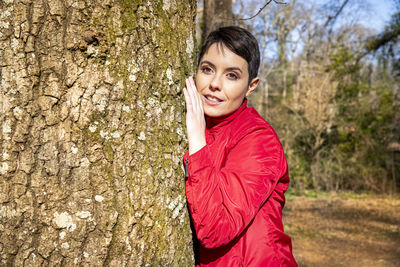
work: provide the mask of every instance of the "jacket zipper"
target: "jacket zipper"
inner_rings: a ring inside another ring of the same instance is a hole
[[[188,164],[188,158],[186,158],[185,161],[185,176],[187,179],[189,175]]]

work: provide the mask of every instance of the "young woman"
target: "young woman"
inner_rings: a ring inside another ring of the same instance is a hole
[[[257,75],[260,62],[259,49],[256,39],[247,30],[232,26],[217,29],[207,37],[200,53],[196,82],[191,77],[186,80],[186,88],[183,90],[187,107],[186,121],[189,149],[184,158],[186,173],[186,193],[188,205],[195,232],[200,245],[196,254],[196,266],[297,266],[292,254],[291,239],[283,232],[282,211],[285,201],[284,193],[289,186],[288,168],[281,144],[276,134],[269,124],[252,108],[247,107],[247,97],[255,90],[259,82]]]

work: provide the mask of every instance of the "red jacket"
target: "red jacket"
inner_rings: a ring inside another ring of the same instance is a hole
[[[207,145],[197,152],[191,155],[186,153],[184,157],[187,178],[185,183],[187,200],[193,225],[200,245],[196,257],[196,266],[297,266],[292,254],[291,241],[290,237],[283,232],[282,211],[285,201],[284,193],[289,186],[288,168],[281,144],[276,134],[270,125],[252,108],[248,108],[246,99],[239,109],[230,115],[219,118],[207,118],[206,141]]]

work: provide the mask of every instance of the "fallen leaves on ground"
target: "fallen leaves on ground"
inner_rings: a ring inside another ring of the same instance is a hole
[[[284,211],[285,232],[291,236],[293,244],[293,252],[299,266],[322,266],[326,267],[333,266],[400,266],[400,199],[398,195],[392,197],[364,194],[359,195],[350,193],[332,194],[314,194],[310,196],[297,196],[289,195]]]

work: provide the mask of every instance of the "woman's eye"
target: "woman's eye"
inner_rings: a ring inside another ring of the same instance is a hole
[[[208,67],[202,67],[202,72],[205,73],[211,73],[212,71],[212,69]]]
[[[229,73],[227,74],[228,78],[235,80],[239,79],[238,78],[238,76],[234,73]]]

